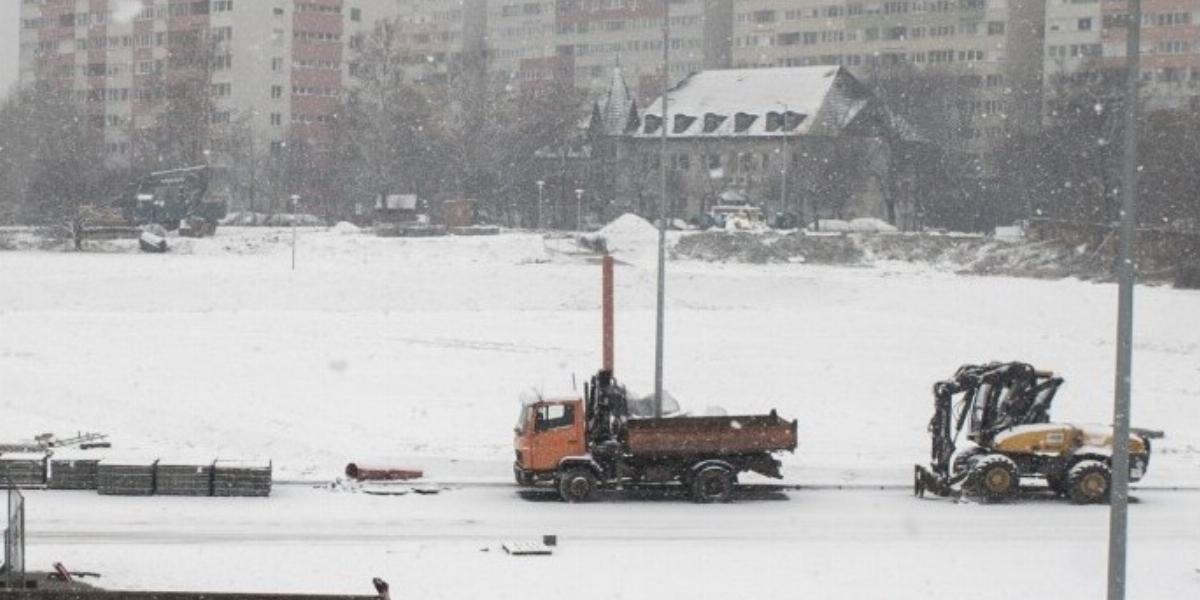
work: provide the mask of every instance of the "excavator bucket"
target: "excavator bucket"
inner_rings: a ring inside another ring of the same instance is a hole
[[[955,494],[955,491],[949,480],[932,472],[928,469],[921,465],[914,465],[914,496],[923,498],[927,491],[942,497],[947,497]]]

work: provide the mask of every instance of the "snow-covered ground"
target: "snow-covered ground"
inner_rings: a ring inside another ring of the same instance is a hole
[[[564,244],[527,233],[478,238],[386,239],[363,234],[301,230],[297,271],[290,271],[288,230],[223,228],[213,240],[179,240],[172,254],[0,252],[0,441],[27,439],[40,432],[105,431],[124,454],[271,458],[280,479],[331,480],[351,460],[419,467],[442,481],[508,481],[518,393],[531,385],[562,392],[589,376],[599,363],[599,268]],[[187,567],[166,581],[146,568],[181,564],[258,565],[254,576],[347,592],[339,573],[380,573],[429,591],[437,569],[468,598],[488,589],[512,596],[541,578],[600,597],[645,597],[636,584],[650,581],[698,597],[715,597],[738,580],[776,582],[763,592],[862,598],[857,580],[883,585],[888,597],[934,597],[970,587],[973,596],[1064,590],[1069,598],[1099,595],[1105,522],[1102,510],[1049,504],[985,507],[914,503],[900,492],[791,492],[790,501],[711,507],[675,503],[601,504],[570,513],[556,504],[518,502],[506,488],[473,489],[427,499],[347,497],[283,487],[262,504],[157,498],[134,500],[40,493],[30,495],[31,556],[44,562],[69,546],[71,559],[116,543],[129,550],[102,558],[115,582],[233,588],[264,581]],[[668,278],[666,386],[692,411],[720,405],[733,413],[769,410],[799,420],[800,448],[783,458],[788,482],[803,484],[904,484],[927,454],[932,383],[965,362],[1023,360],[1061,372],[1068,381],[1055,402],[1056,419],[1108,423],[1113,386],[1116,287],[1108,284],[959,276],[904,263],[860,268],[672,262]],[[1145,287],[1137,289],[1134,425],[1164,430],[1144,486],[1200,486],[1200,292]],[[1133,523],[1162,521],[1133,554],[1134,585],[1163,585],[1140,597],[1184,597],[1195,591],[1200,574],[1180,569],[1200,554],[1194,493],[1143,490]],[[617,273],[617,371],[631,388],[650,390],[653,367],[654,271],[635,247]],[[585,531],[588,545],[568,545],[554,561],[513,569],[508,558],[478,551],[481,539]],[[148,530],[129,521],[142,518],[178,529],[247,531],[247,538],[163,543],[115,534]],[[580,585],[583,569],[607,561],[629,572],[628,579]],[[700,575],[711,551],[730,567],[712,586]],[[311,522],[323,551],[312,551],[296,522]],[[56,540],[55,530],[113,533]],[[471,523],[502,523],[480,534],[464,533]],[[361,519],[387,522],[375,540]],[[422,522],[422,506],[448,513]],[[322,577],[300,577],[319,562]],[[723,532],[736,539],[700,543]],[[425,539],[402,539],[408,531],[425,532]]]
[[[724,600],[733,598],[914,599],[963,597],[986,600],[1040,595],[1065,600],[1090,600],[1104,596],[1108,510],[1100,506],[1074,506],[1048,500],[991,506],[916,499],[895,491],[800,491],[725,505],[697,505],[681,499],[623,499],[579,505],[525,499],[509,487],[451,489],[435,496],[376,497],[284,485],[269,499],[112,498],[72,492],[29,493],[30,562],[43,566],[59,560],[75,569],[99,571],[104,585],[118,588],[370,593],[370,578],[380,576],[391,583],[394,597],[428,599],[567,597],[583,600],[685,598]],[[1182,599],[1200,595],[1200,492],[1143,491],[1131,509],[1129,598]],[[511,557],[500,549],[503,542],[540,540],[543,534],[559,535],[559,547],[551,557]]]

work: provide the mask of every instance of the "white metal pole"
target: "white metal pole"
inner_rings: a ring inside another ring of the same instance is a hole
[[[668,130],[669,124],[668,98],[670,86],[670,0],[664,0],[663,53],[661,132],[662,143],[660,160],[661,178],[661,194],[659,206],[658,240],[655,363],[654,418],[662,418],[664,350],[665,270],[665,242],[668,198],[667,171]]]
[[[1138,122],[1139,109],[1141,0],[1129,0],[1129,20],[1127,34],[1127,85],[1125,97],[1125,136],[1118,272],[1119,276],[1119,294],[1113,443],[1108,570],[1108,600],[1124,600],[1126,588],[1129,464],[1129,442],[1130,430],[1133,309],[1136,269],[1134,252],[1136,232],[1136,209],[1138,193]]]
[[[784,213],[788,212],[787,199],[787,181],[789,165],[789,161],[787,139],[788,132],[787,127],[788,105],[783,103],[783,115],[781,127],[781,159],[782,163],[781,174],[781,184],[780,211]]]
[[[576,231],[582,232],[582,200],[584,193],[584,189],[576,189],[575,193],[577,197],[577,224]]]
[[[543,180],[538,180],[536,183],[538,190],[538,203],[536,211],[536,229],[541,230],[542,228],[542,216],[543,194],[543,190],[545,183]]]
[[[294,272],[296,265],[297,229],[299,195],[293,195],[290,197],[292,204],[292,216],[291,220],[292,230],[292,242],[291,263],[291,267]]]

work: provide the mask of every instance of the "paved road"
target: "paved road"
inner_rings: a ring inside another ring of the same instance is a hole
[[[697,505],[667,493],[609,497],[586,505],[565,505],[544,494],[529,494],[498,486],[445,489],[434,495],[382,496],[281,485],[269,499],[116,498],[84,493],[39,492],[29,493],[29,556],[34,565],[62,559],[75,568],[105,572],[107,585],[180,589],[353,592],[375,574],[434,597],[519,597],[529,578],[552,585],[575,586],[601,565],[621,576],[600,586],[591,584],[572,594],[582,598],[651,597],[651,590],[700,598],[735,597],[753,590],[772,596],[803,581],[821,597],[944,597],[939,592],[978,584],[983,573],[1002,573],[1003,584],[973,593],[972,598],[1012,597],[1010,593],[1061,590],[1060,598],[1095,598],[1102,588],[1108,511],[1104,506],[1074,506],[1039,496],[1008,505],[981,505],[940,500],[917,500],[901,490],[756,491],[729,505]],[[1200,591],[1200,492],[1141,491],[1132,509],[1131,586],[1147,597],[1195,597]],[[537,564],[506,556],[499,547],[503,541],[540,539],[543,534],[557,534],[562,544],[554,557]]]

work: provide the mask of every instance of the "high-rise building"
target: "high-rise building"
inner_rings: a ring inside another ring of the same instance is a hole
[[[106,149],[112,162],[130,162],[140,129],[151,126],[162,109],[161,95],[164,82],[205,78],[213,111],[207,120],[211,125],[235,124],[253,132],[255,148],[279,150],[291,135],[318,141],[325,137],[348,77],[348,57],[357,34],[367,33],[378,19],[395,15],[402,3],[395,0],[21,0],[21,82],[26,85],[38,82],[58,85],[72,90],[104,133]]]
[[[484,66],[484,29],[486,21],[486,0],[393,0],[386,10],[371,19],[372,24],[392,17],[396,26],[396,49],[402,52],[406,81],[411,84],[434,87],[444,86],[458,70],[470,65]]]
[[[675,83],[691,73],[708,68],[730,67],[729,40],[732,29],[732,0],[637,0],[607,1],[581,0],[544,0],[540,1],[488,0],[486,44],[491,55],[490,70],[524,83],[543,82],[557,78],[585,90],[601,93],[608,84],[612,69],[619,65],[630,79],[635,94],[644,99],[656,96],[661,90],[664,12],[670,10],[671,81]]]
[[[1144,95],[1151,108],[1200,107],[1200,4],[1200,0],[1142,0],[1140,51]],[[1108,67],[1121,67],[1124,63],[1126,54],[1128,14],[1127,2],[1120,0],[1106,0],[1100,6],[1099,23],[1093,23],[1093,29],[1098,29],[1103,60]]]
[[[1073,0],[1047,0],[1045,70],[1046,79],[1047,113],[1053,116],[1055,95],[1069,91],[1090,71],[1103,70],[1118,74],[1125,64],[1128,22],[1127,7],[1125,1]],[[1144,0],[1142,7],[1140,56],[1143,100],[1149,109],[1200,108],[1200,26],[1200,0],[1172,1]],[[1110,94],[1124,93],[1123,77],[1106,78]]]

